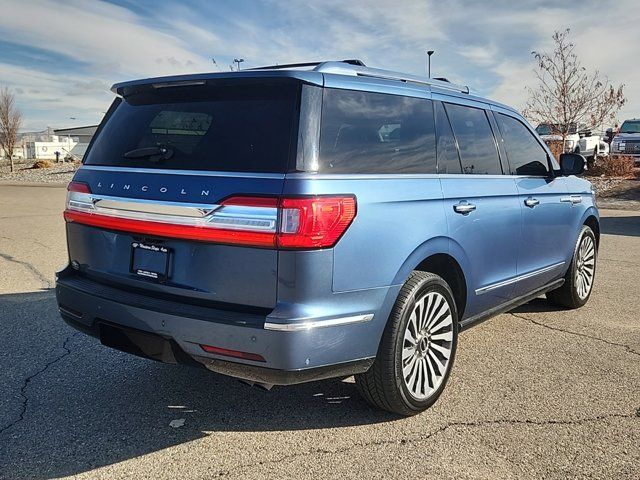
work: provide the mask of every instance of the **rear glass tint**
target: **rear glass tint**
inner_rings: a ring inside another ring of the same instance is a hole
[[[526,126],[522,122],[512,117],[501,114],[497,114],[496,119],[504,141],[504,145],[510,165],[512,175],[522,175],[545,176],[549,175],[548,158],[546,152]]]
[[[325,89],[323,97],[323,101],[319,156],[319,172],[324,173],[436,173],[434,118],[432,102],[427,99],[367,92],[333,89]]]
[[[89,165],[240,172],[281,173],[288,171],[290,154],[297,121],[297,101],[299,86],[297,82],[283,82],[217,86],[204,85],[200,86],[151,89],[127,96],[112,112],[96,138],[87,155],[85,163]],[[161,148],[168,153],[160,154]]]
[[[458,145],[464,174],[503,174],[494,137],[488,119],[484,110],[455,104],[446,104],[446,108]]]
[[[437,102],[435,108],[437,139],[437,155],[438,173],[445,174],[458,174],[462,173],[461,165],[455,141],[448,118],[442,103]]]

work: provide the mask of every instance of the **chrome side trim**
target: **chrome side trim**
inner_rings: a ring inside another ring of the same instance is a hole
[[[117,167],[86,165],[82,165],[79,170],[85,170],[128,173],[158,174],[181,175],[217,177],[259,178],[284,179],[286,174],[274,173],[255,173],[233,172],[190,170],[157,169],[130,167]]]
[[[475,295],[480,295],[489,292],[489,291],[509,285],[553,270],[565,264],[567,262],[563,261],[557,263],[516,277],[503,281],[488,285],[484,287],[475,290]]]
[[[366,322],[372,320],[375,315],[371,313],[369,314],[365,314],[346,317],[342,317],[322,320],[312,320],[295,323],[282,323],[265,322],[264,327],[265,330],[288,332],[300,331],[326,327],[343,325]]]

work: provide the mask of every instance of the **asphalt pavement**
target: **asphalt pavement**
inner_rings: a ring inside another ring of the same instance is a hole
[[[219,375],[187,367],[164,365],[111,350],[67,327],[58,316],[53,289],[54,271],[65,263],[66,253],[62,212],[66,190],[60,187],[0,185],[0,456],[0,478],[225,478],[593,478],[640,479],[640,211],[602,210],[602,241],[596,281],[591,301],[579,311],[560,310],[539,299],[472,328],[461,335],[454,370],[443,396],[428,412],[411,418],[399,418],[370,408],[358,395],[352,379],[326,381],[291,387],[276,387],[268,392]],[[175,429],[170,422],[184,419],[184,425]]]

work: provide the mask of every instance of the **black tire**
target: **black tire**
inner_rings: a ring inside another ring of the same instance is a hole
[[[401,289],[384,331],[375,362],[367,372],[355,376],[356,384],[361,394],[371,405],[399,415],[408,416],[417,414],[425,410],[435,403],[446,385],[454,361],[457,344],[458,330],[458,314],[452,292],[447,283],[440,276],[430,273],[413,271]],[[403,355],[413,347],[408,347],[406,335],[410,328],[409,323],[412,318],[418,318],[420,314],[413,316],[418,310],[422,301],[423,320],[418,319],[413,321],[412,326],[422,322],[425,331],[434,327],[420,341],[416,341],[413,355],[403,359]],[[416,386],[420,394],[430,392],[426,398],[416,398],[411,392],[402,372],[415,364],[417,381],[415,385],[422,380],[422,387]],[[450,349],[449,357],[438,352],[443,346]],[[447,359],[442,370],[441,366],[442,358]],[[452,340],[442,340],[443,335]]]
[[[581,230],[575,245],[571,263],[565,275],[565,282],[560,288],[547,292],[546,296],[549,302],[557,306],[572,309],[579,308],[586,304],[590,297],[596,272],[597,260],[597,241],[593,231],[589,226],[584,225]],[[580,292],[580,270],[584,271],[588,268],[585,265],[585,259],[580,258],[580,251],[584,241],[588,243],[589,240],[593,246],[593,261],[590,284],[586,294]]]

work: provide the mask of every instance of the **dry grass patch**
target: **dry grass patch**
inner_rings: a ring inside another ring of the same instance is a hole
[[[39,160],[34,163],[32,167],[34,169],[38,169],[51,168],[55,165],[52,161],[48,160]]]
[[[598,159],[594,164],[590,166],[587,175],[594,176],[616,177],[623,178],[635,178],[636,176],[635,160],[633,157],[612,155],[608,157]]]

